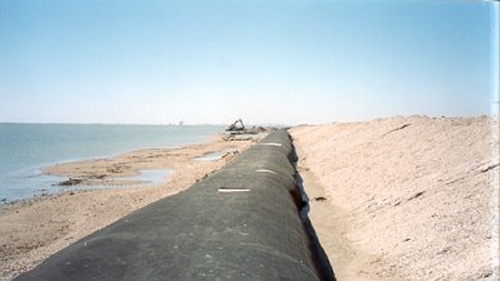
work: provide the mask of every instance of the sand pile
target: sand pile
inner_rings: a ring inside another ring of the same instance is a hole
[[[322,244],[330,259],[339,280],[498,280],[498,176],[499,172],[498,149],[498,121],[487,117],[465,118],[432,118],[413,116],[379,119],[367,122],[297,127],[289,130],[299,151],[300,166],[311,201],[311,218]],[[324,196],[326,200],[313,200],[318,195]]]

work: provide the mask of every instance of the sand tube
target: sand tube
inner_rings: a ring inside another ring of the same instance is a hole
[[[218,280],[334,280],[332,269],[319,266],[324,257],[318,257],[311,240],[311,233],[305,230],[304,216],[299,216],[305,205],[296,183],[295,152],[287,132],[280,130],[268,136],[255,146],[245,152],[229,165],[196,184],[189,190],[153,203],[121,219],[115,223],[85,238],[54,255],[33,270],[20,276],[14,280]]]

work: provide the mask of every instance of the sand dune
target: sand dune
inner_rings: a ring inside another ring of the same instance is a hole
[[[321,241],[330,259],[339,280],[498,280],[498,121],[487,117],[465,118],[432,118],[414,116],[382,119],[366,122],[297,127],[290,130],[299,152],[299,164],[311,202],[311,218]],[[314,201],[318,196],[324,196],[328,200]]]

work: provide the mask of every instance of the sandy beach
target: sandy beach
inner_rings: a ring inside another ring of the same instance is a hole
[[[378,119],[365,122],[297,126],[289,130],[298,152],[299,168],[311,205],[310,218],[339,280],[498,280],[498,120],[486,117],[462,118],[435,118],[412,116]],[[50,255],[135,210],[157,200],[180,192],[229,162],[240,152],[254,144],[255,140],[225,140],[219,139],[203,145],[194,145],[176,149],[159,149],[135,151],[112,158],[62,164],[45,168],[44,173],[82,180],[79,185],[119,185],[124,187],[87,191],[70,191],[60,194],[46,196],[2,206],[0,210],[0,280],[9,280],[18,273],[31,269]],[[172,169],[176,171],[160,186],[144,186],[123,179],[141,170]],[[224,152],[225,156],[213,161],[201,161],[196,158],[213,152]]]
[[[221,137],[206,144],[188,146],[177,149],[150,149],[135,151],[107,159],[97,159],[46,167],[43,172],[50,175],[63,176],[81,181],[75,188],[79,190],[50,195],[0,206],[0,280],[9,280],[21,272],[31,269],[51,255],[84,237],[108,225],[135,210],[160,199],[177,193],[188,188],[195,183],[226,164],[238,154],[256,142],[257,138],[242,140],[225,140]],[[125,178],[138,174],[138,170],[154,170],[157,169],[175,169],[174,175],[166,178],[164,185],[148,186]],[[86,185],[107,186],[115,186],[109,189],[85,190]],[[209,161],[197,159],[212,153],[222,155]]]

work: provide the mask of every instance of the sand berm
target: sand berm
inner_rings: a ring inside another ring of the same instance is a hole
[[[299,150],[301,171],[310,190],[309,197],[324,197],[328,200],[313,201],[310,215],[322,244],[330,259],[339,280],[498,280],[498,177],[499,173],[498,144],[498,119],[489,117],[461,118],[432,118],[413,116],[379,119],[368,122],[297,127],[290,131]]]
[[[330,259],[338,280],[499,280],[498,256],[499,244],[498,230],[499,148],[497,117],[437,118],[412,116],[386,118],[363,122],[297,126],[289,130],[299,155],[299,168],[311,204],[310,217],[322,245]],[[31,269],[53,253],[137,209],[161,198],[180,192],[230,161],[235,153],[231,153],[217,161],[200,161],[195,158],[214,151],[242,151],[256,142],[217,140],[205,145],[195,145],[173,150],[159,149],[136,151],[113,158],[64,164],[47,168],[46,173],[82,179],[89,184],[115,184],[120,177],[133,174],[138,170],[168,168],[177,171],[161,186],[127,186],[133,183],[123,182],[124,188],[88,191],[72,191],[2,206],[0,210],[0,280],[8,280],[23,271]]]

